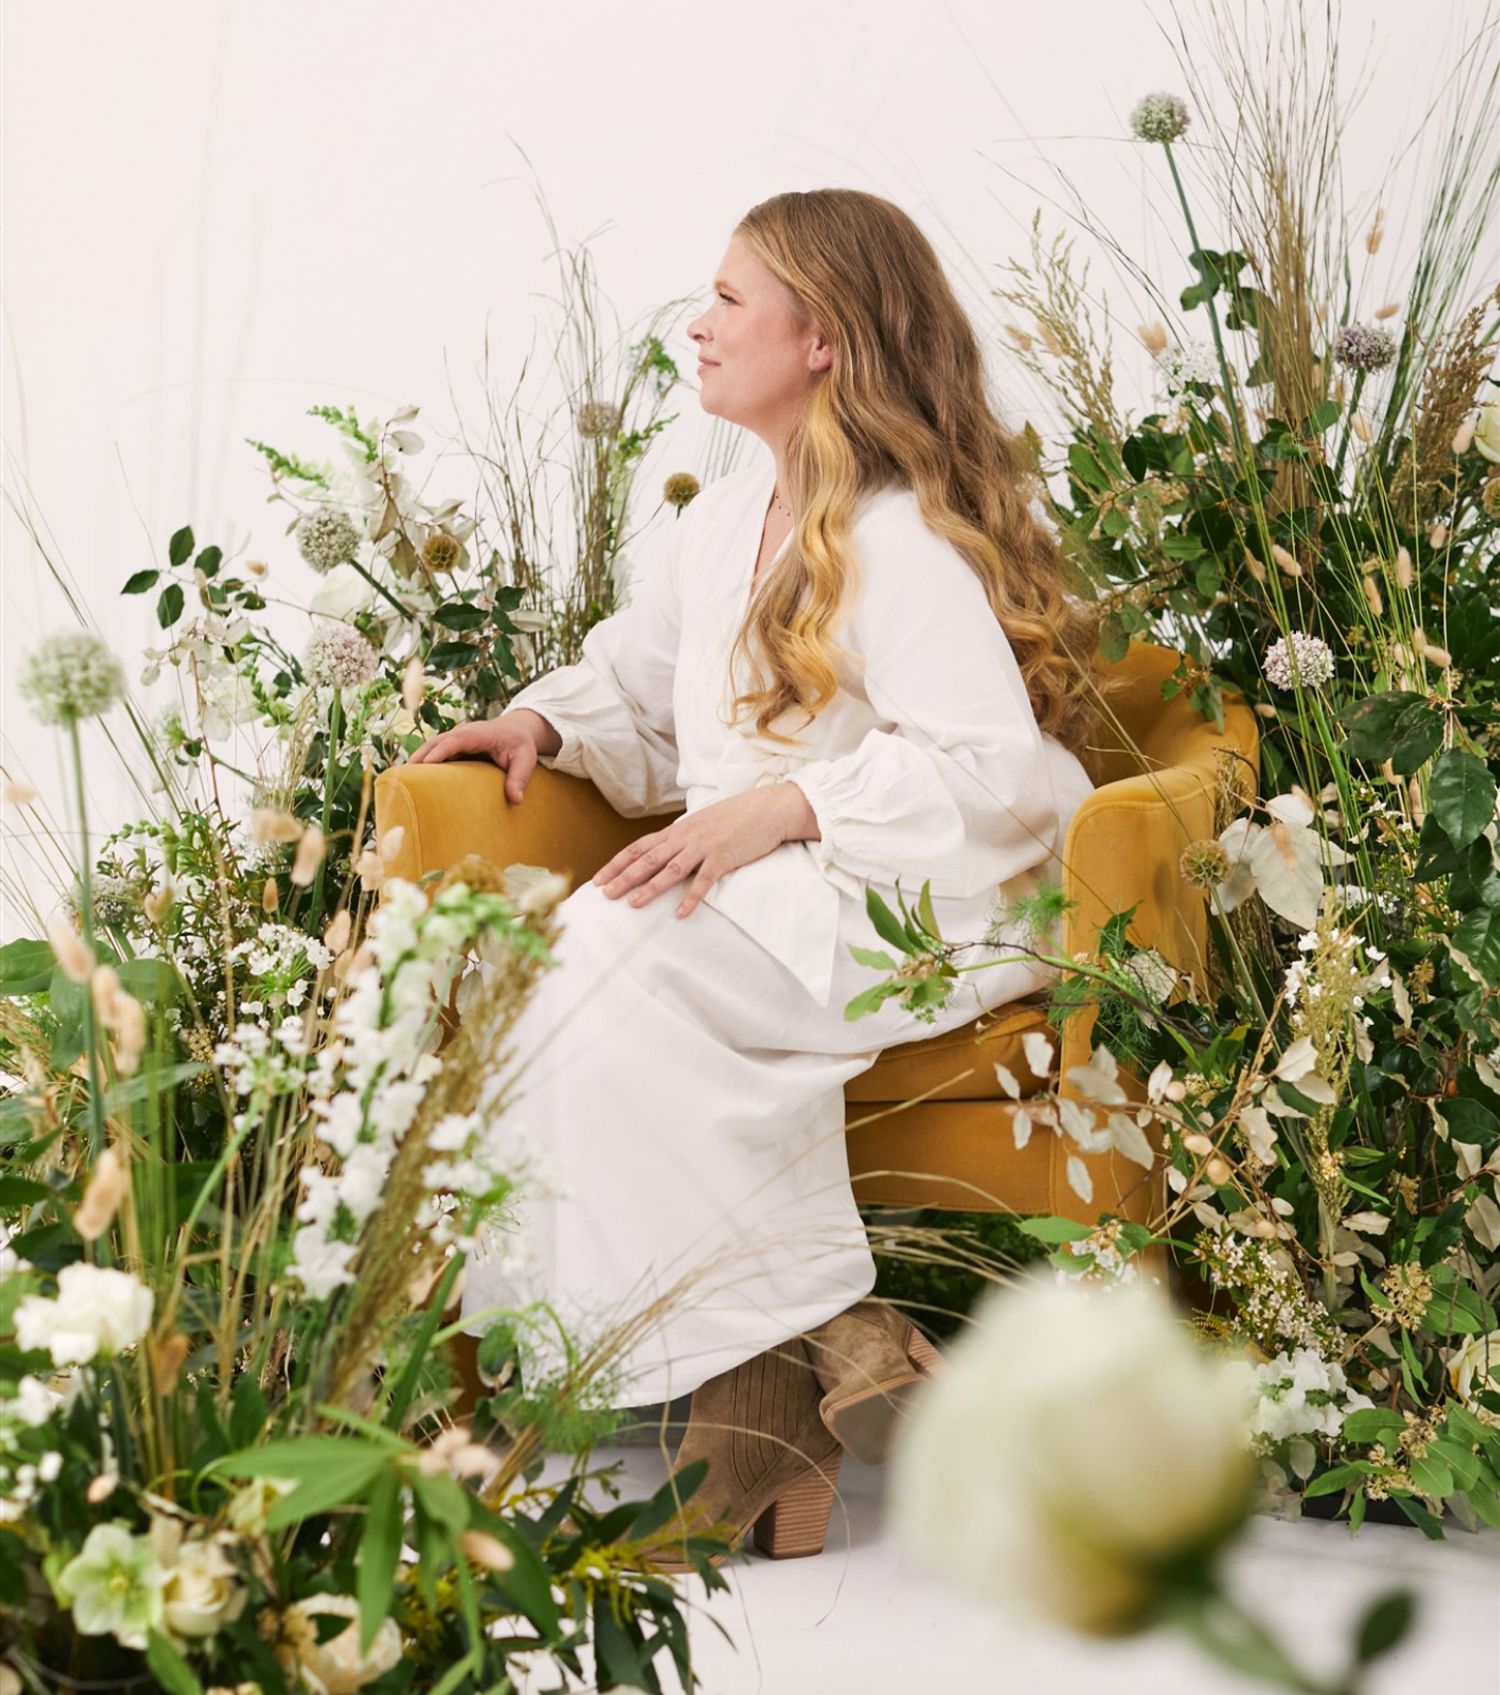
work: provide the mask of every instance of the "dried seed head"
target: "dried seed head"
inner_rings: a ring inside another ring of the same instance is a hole
[[[275,877],[268,877],[264,883],[261,895],[261,910],[267,914],[273,914],[279,909],[279,888]]]
[[[69,921],[60,914],[54,914],[47,922],[48,940],[60,967],[70,981],[80,984],[88,983],[96,963],[92,950]]]
[[[348,945],[352,930],[352,922],[350,914],[347,909],[341,909],[335,916],[325,931],[324,944],[332,954],[336,956],[344,951]]]
[[[305,887],[311,884],[326,854],[326,842],[321,828],[315,824],[309,824],[300,838],[289,879],[298,887]]]
[[[87,1184],[72,1220],[75,1230],[85,1241],[94,1241],[105,1232],[129,1190],[129,1179],[127,1167],[113,1148],[107,1148],[101,1155]]]

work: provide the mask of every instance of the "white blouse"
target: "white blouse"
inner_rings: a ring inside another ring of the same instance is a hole
[[[592,780],[622,817],[696,808],[752,787],[791,779],[803,790],[818,822],[820,840],[791,842],[719,879],[704,898],[785,964],[822,1006],[828,1003],[843,891],[863,910],[865,883],[874,882],[890,904],[897,878],[909,903],[930,877],[935,913],[949,940],[977,940],[1000,903],[1033,889],[1049,866],[1054,878],[1068,821],[1092,785],[1078,758],[1038,728],[1014,654],[977,577],[953,544],[926,528],[914,493],[892,483],[861,501],[849,536],[858,569],[832,634],[862,662],[862,670],[835,654],[840,690],[806,729],[796,708],[779,725],[798,742],[788,749],[755,735],[750,717],[729,729],[729,650],[748,603],[775,471],[768,456],[706,487],[674,521],[672,544],[639,573],[629,604],[588,631],[577,663],[546,673],[518,692],[509,705],[532,707],[556,727],[563,744],[541,764]]]

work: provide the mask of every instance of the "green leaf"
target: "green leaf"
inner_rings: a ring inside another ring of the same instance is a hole
[[[1425,697],[1406,691],[1387,691],[1361,699],[1344,708],[1339,717],[1347,733],[1347,749],[1353,757],[1377,763],[1391,756],[1395,746],[1402,717],[1412,706],[1425,707]]]
[[[176,971],[168,961],[155,958],[137,958],[123,962],[117,970],[122,987],[138,1000],[150,1004],[163,1004],[175,1000],[181,988],[181,983]]]
[[[143,593],[156,584],[161,573],[156,569],[146,569],[134,573],[128,578],[121,591],[124,595],[134,595]]]
[[[216,575],[222,562],[222,551],[217,545],[210,545],[199,552],[194,562],[195,568],[203,573],[205,577],[211,578]]]
[[[850,944],[849,951],[856,962],[871,968],[895,972],[898,963],[885,951],[866,949]]]
[[[1454,1478],[1449,1466],[1429,1452],[1411,1461],[1409,1471],[1412,1481],[1423,1494],[1440,1499],[1452,1494],[1454,1487]]]
[[[1404,1427],[1404,1420],[1400,1414],[1388,1408],[1372,1407],[1358,1409],[1346,1416],[1342,1428],[1344,1441],[1355,1443],[1367,1443],[1384,1441]]]
[[[316,1436],[276,1442],[227,1456],[217,1464],[234,1476],[284,1478],[296,1484],[294,1491],[276,1503],[267,1519],[268,1528],[278,1529],[339,1506],[350,1506],[361,1502],[376,1477],[391,1464],[391,1449],[350,1438]]]
[[[1340,1491],[1349,1485],[1357,1482],[1370,1472],[1371,1468],[1366,1462],[1353,1462],[1331,1468],[1310,1480],[1303,1488],[1304,1498],[1311,1498]]]
[[[187,1662],[167,1638],[154,1628],[148,1634],[145,1658],[161,1689],[169,1695],[203,1695],[202,1685]]]
[[[850,1000],[845,1008],[844,1019],[851,1022],[879,1010],[884,1001],[902,992],[904,985],[899,983],[882,983],[874,986]]]
[[[49,943],[43,940],[18,939],[0,947],[0,995],[11,996],[43,993],[48,987],[56,963]]]
[[[1430,777],[1430,800],[1431,810],[1456,847],[1463,847],[1478,838],[1494,816],[1497,786],[1487,767],[1473,755],[1460,749],[1450,749],[1437,760]]]
[[[1313,409],[1306,421],[1307,431],[1312,434],[1321,434],[1337,422],[1343,410],[1338,402],[1333,400],[1326,400]]]
[[[932,902],[929,879],[924,882],[920,892],[916,909],[918,918],[929,936],[940,939],[941,933]]]
[[[1446,1540],[1440,1520],[1411,1496],[1393,1490],[1389,1497],[1412,1523],[1416,1524],[1429,1540]]]
[[[1095,492],[1104,492],[1110,488],[1110,479],[1093,452],[1083,443],[1075,441],[1069,448],[1068,455],[1069,468],[1076,480],[1086,488]]]
[[[871,921],[880,937],[902,953],[909,954],[915,951],[902,924],[873,887],[866,885],[866,908]]]
[[[1397,1645],[1407,1634],[1414,1620],[1416,1608],[1415,1597],[1410,1591],[1398,1590],[1379,1597],[1367,1608],[1356,1630],[1354,1656],[1359,1664],[1368,1664]]]
[[[184,608],[184,591],[180,585],[172,583],[159,595],[157,603],[157,616],[159,625],[163,628],[167,628],[174,624],[181,615]]]
[[[482,658],[481,650],[467,643],[457,641],[440,643],[432,649],[427,658],[428,665],[439,670],[458,668],[476,663]]]
[[[1098,648],[1101,658],[1107,663],[1117,663],[1124,659],[1129,649],[1130,636],[1119,614],[1112,610],[1103,615],[1100,621],[1098,636]]]
[[[382,1471],[369,1492],[368,1508],[361,1536],[356,1577],[356,1596],[359,1604],[361,1653],[367,1652],[390,1607],[394,1588],[394,1575],[403,1539],[402,1487],[394,1468]]]
[[[9,1210],[31,1205],[61,1196],[46,1184],[20,1175],[6,1173],[0,1175],[0,1209]]]
[[[1462,952],[1490,984],[1500,980],[1500,909],[1482,906],[1468,913],[1451,936],[1452,946]]]
[[[461,602],[453,602],[439,607],[432,614],[435,621],[448,629],[463,631],[479,628],[486,622],[487,614],[479,607]]]
[[[182,565],[193,552],[194,544],[193,532],[190,527],[185,526],[174,533],[169,542],[169,562],[173,567]]]
[[[1074,1220],[1052,1216],[1018,1220],[1018,1227],[1024,1233],[1044,1243],[1057,1244],[1078,1240],[1090,1235],[1094,1227]]]

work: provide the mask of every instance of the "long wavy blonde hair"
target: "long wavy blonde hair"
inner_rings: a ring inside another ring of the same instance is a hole
[[[754,206],[736,228],[792,294],[805,320],[816,323],[833,346],[833,358],[790,433],[784,461],[796,526],[777,568],[766,576],[735,639],[730,659],[759,647],[762,686],[733,696],[733,721],[754,710],[757,732],[777,742],[793,740],[769,726],[793,706],[814,717],[839,689],[829,632],[852,574],[847,535],[860,497],[893,482],[914,490],[927,527],[951,541],[980,579],[1016,657],[1039,727],[1076,753],[1094,725],[1097,695],[1097,610],[1066,592],[1061,550],[1032,512],[1026,449],[995,417],[986,395],[979,343],[929,241],[906,213],[885,199],[851,189],[781,193]]]

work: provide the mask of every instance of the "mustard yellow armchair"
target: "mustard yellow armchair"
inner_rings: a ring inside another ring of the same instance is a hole
[[[855,1194],[860,1203],[1068,1216],[1090,1222],[1107,1211],[1144,1220],[1159,1197],[1141,1167],[1114,1153],[1088,1157],[1093,1201],[1083,1202],[1065,1180],[1066,1159],[1075,1145],[1041,1129],[1018,1151],[1011,1121],[1018,1104],[1006,1099],[995,1077],[997,1060],[1032,1089],[1043,1085],[1024,1060],[1022,1036],[1046,1028],[1044,997],[1008,1004],[946,1035],[894,1046],[845,1088],[848,1159]],[[1179,657],[1169,650],[1137,642],[1118,665],[1099,741],[1081,755],[1097,788],[1078,809],[1067,832],[1062,881],[1075,902],[1064,923],[1063,944],[1069,955],[1092,952],[1101,926],[1117,911],[1136,907],[1129,934],[1201,985],[1205,964],[1205,898],[1182,882],[1177,863],[1187,842],[1214,834],[1217,749],[1227,746],[1256,768],[1259,742],[1255,716],[1241,700],[1226,703],[1223,736],[1181,696],[1164,702],[1160,687]],[[538,766],[517,809],[504,797],[502,772],[486,762],[401,766],[383,773],[374,785],[377,829],[403,828],[402,845],[387,871],[414,880],[477,853],[498,866],[519,862],[566,873],[576,887],[638,835],[664,827],[676,813],[622,819],[591,783]],[[1089,1057],[1092,1014],[1082,1010],[1068,1021],[1057,1064],[1063,1074]],[[1140,1080],[1125,1084],[1139,1098]]]

